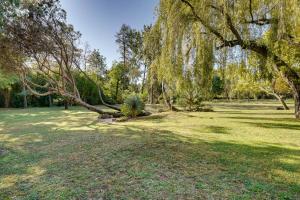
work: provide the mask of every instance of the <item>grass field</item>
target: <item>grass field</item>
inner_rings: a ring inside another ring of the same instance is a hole
[[[300,199],[300,121],[293,119],[292,111],[276,111],[276,104],[270,102],[252,103],[239,104],[229,103],[213,103],[215,112],[204,113],[170,112],[154,114],[150,116],[131,121],[113,124],[105,124],[97,122],[97,115],[82,108],[73,107],[69,111],[65,111],[60,108],[41,108],[0,110],[0,199],[87,199],[91,198],[116,199]]]

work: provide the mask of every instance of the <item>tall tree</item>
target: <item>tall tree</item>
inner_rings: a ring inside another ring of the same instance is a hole
[[[211,90],[211,83],[213,68],[214,53],[213,48],[213,43],[212,38],[208,35],[201,34],[199,31],[201,27],[197,24],[190,26],[183,20],[176,20],[179,14],[174,10],[170,11],[170,7],[173,6],[172,2],[161,1],[160,13],[157,22],[153,27],[150,34],[147,39],[148,53],[152,52],[153,61],[150,68],[156,69],[158,79],[162,85],[162,96],[169,108],[172,108],[171,100],[176,99],[177,96],[185,99],[201,94],[203,98],[209,98]],[[186,91],[186,86],[192,84],[194,91]]]
[[[148,46],[147,46],[145,41],[150,33],[152,26],[153,25],[146,26],[148,25],[144,25],[144,27],[142,33],[142,42],[140,45],[140,51],[141,57],[140,57],[143,63],[144,69],[143,67],[142,74],[141,92],[143,95],[146,83],[147,72],[150,65],[152,61],[150,53],[148,48],[150,47]]]
[[[87,62],[87,70],[96,74],[98,78],[103,77],[105,74],[107,69],[106,58],[102,55],[101,55],[99,50],[95,49],[88,55]]]
[[[174,30],[177,26],[177,32],[187,32],[189,27],[198,26],[198,33],[206,35],[212,38],[217,50],[224,48],[239,48],[245,51],[249,51],[257,53],[264,59],[272,63],[273,70],[280,74],[289,85],[293,92],[295,101],[295,117],[300,119],[300,86],[299,57],[300,47],[299,43],[300,33],[299,29],[300,19],[300,8],[298,0],[284,0],[277,2],[265,0],[249,0],[231,1],[227,0],[215,1],[205,0],[201,1],[195,0],[161,0],[159,9],[160,15],[165,20],[157,21],[167,30]],[[184,26],[179,25],[184,24]]]
[[[119,53],[120,51],[122,61],[124,66],[128,66],[128,65],[130,58],[131,54],[130,49],[130,45],[132,33],[132,31],[131,27],[125,24],[124,23],[121,27],[120,31],[116,34],[116,42],[119,46]]]
[[[20,67],[18,71],[21,72],[23,82],[31,93],[38,96],[46,96],[50,94],[58,94],[65,98],[83,106],[90,110],[102,114],[107,113],[97,107],[88,104],[82,100],[75,81],[74,74],[80,55],[80,51],[76,45],[81,35],[73,29],[73,26],[66,23],[66,12],[60,6],[58,0],[44,0],[35,3],[29,2],[22,3],[19,9],[25,11],[15,13],[18,19],[12,20],[9,15],[6,21],[4,29],[6,34],[13,43],[16,51],[22,52],[26,56],[27,60]],[[28,77],[29,72],[39,74],[46,82],[45,86],[32,82]],[[45,88],[47,92],[38,92],[37,88]]]
[[[112,90],[112,95],[117,102],[122,102],[122,96],[120,93],[120,91],[124,91],[127,87],[128,89],[129,80],[127,75],[128,73],[128,68],[123,65],[123,63],[119,63],[115,62],[112,67],[108,73],[109,79],[110,77],[110,82],[109,82],[111,90]],[[115,89],[112,89],[113,88]]]
[[[146,27],[144,32],[143,41],[143,49],[144,60],[147,66],[147,80],[148,100],[150,104],[157,103],[160,95],[161,93],[161,88],[160,84],[158,80],[158,75],[159,57],[161,53],[161,33],[160,26],[157,22],[154,26]]]
[[[138,92],[138,82],[140,78],[141,74],[141,67],[143,59],[143,41],[142,34],[141,32],[131,28],[130,26],[123,24],[120,30],[116,35],[116,42],[119,46],[119,52],[121,53],[121,57],[123,64],[124,67],[128,68],[128,72],[127,76],[128,76],[130,83],[132,87],[131,89],[136,91],[134,92]]]
[[[131,56],[129,66],[129,78],[131,83],[134,87],[135,92],[138,92],[138,81],[140,81],[142,68],[142,65],[144,65],[143,60],[143,37],[141,32],[134,29],[131,29],[130,42],[130,48]]]

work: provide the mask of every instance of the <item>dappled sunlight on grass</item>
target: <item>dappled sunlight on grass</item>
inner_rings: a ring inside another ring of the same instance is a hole
[[[39,177],[45,173],[45,170],[41,168],[38,166],[28,167],[26,174],[18,175],[7,175],[0,179],[0,189],[3,189],[13,187],[19,182],[33,182],[37,181]]]
[[[291,158],[283,158],[279,159],[280,162],[288,164],[299,164],[299,160],[298,160]],[[300,168],[300,165],[299,166]]]
[[[300,136],[297,122],[292,117],[292,111],[288,112],[275,110],[271,104],[266,105],[260,104],[256,109],[253,103],[250,108],[237,107],[228,104],[214,107],[215,112],[202,113],[174,112],[157,113],[151,116],[134,119],[127,122],[108,124],[99,122],[96,114],[77,107],[67,111],[54,108],[45,108],[28,110],[28,115],[19,110],[12,110],[0,114],[3,120],[0,125],[4,133],[0,133],[0,166],[3,170],[0,174],[0,200],[12,195],[22,199],[31,195],[42,199],[78,199],[93,198],[120,199],[124,197],[135,199],[141,197],[148,199],[164,197],[174,199],[186,199],[196,197],[203,199],[233,199],[237,196],[253,199],[275,199],[280,195],[285,195],[293,199],[300,195]]]
[[[42,136],[38,133],[27,133],[27,134],[16,136],[9,134],[0,134],[0,141],[6,143],[6,145],[17,148],[27,143],[41,142],[42,140]]]
[[[44,126],[46,125],[50,127],[51,129],[56,131],[61,130],[79,131],[84,131],[95,130],[95,129],[82,125],[80,125],[78,126],[80,120],[78,118],[78,122],[74,121],[65,122],[67,121],[61,122],[56,121],[50,122],[43,122],[33,123],[29,123],[26,125],[33,126]]]
[[[15,182],[16,184],[18,180],[18,176],[16,175],[10,175],[5,177],[0,179],[0,189],[10,188],[10,187],[14,186]]]

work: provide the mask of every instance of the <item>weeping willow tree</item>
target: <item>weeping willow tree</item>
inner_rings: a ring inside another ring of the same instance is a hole
[[[213,54],[214,50],[213,45],[214,43],[211,36],[202,33],[202,29],[201,25],[190,20],[190,16],[186,9],[182,8],[179,13],[176,9],[180,6],[181,2],[167,1],[160,1],[159,16],[148,37],[146,37],[146,44],[150,50],[154,51],[152,58],[152,62],[149,68],[150,72],[148,76],[155,75],[161,84],[162,95],[166,104],[168,105],[170,109],[176,109],[173,105],[173,99],[175,98],[180,99],[191,108],[192,104],[196,104],[200,98],[205,98],[209,96],[211,87],[211,82],[213,67]]]
[[[273,0],[221,0],[217,1],[205,0],[161,0],[159,8],[159,18],[157,22],[161,25],[162,31],[164,32],[163,47],[165,53],[162,52],[162,56],[168,56],[161,62],[164,67],[172,77],[172,73],[177,71],[174,63],[180,63],[182,50],[178,48],[178,44],[182,42],[192,46],[193,40],[184,40],[186,34],[198,26],[197,30],[201,37],[204,43],[211,43],[216,51],[226,48],[231,48],[240,49],[245,52],[254,52],[272,64],[273,71],[279,75],[286,81],[293,92],[295,101],[295,114],[296,118],[300,118],[300,74],[299,70],[300,52],[300,6],[298,0],[281,0],[277,1]],[[212,51],[206,48],[205,53],[209,55]]]
[[[160,26],[157,24],[152,27],[148,28],[150,29],[144,33],[143,46],[143,58],[147,64],[148,68],[147,69],[147,78],[146,82],[148,93],[148,101],[150,104],[157,103],[158,101],[161,90],[159,89],[161,88],[158,79],[158,74],[159,56],[161,52],[161,35]]]

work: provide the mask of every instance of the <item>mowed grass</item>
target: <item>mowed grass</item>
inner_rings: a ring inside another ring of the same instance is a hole
[[[73,107],[69,111],[65,111],[60,108],[41,108],[0,110],[0,199],[155,199],[300,199],[300,121],[293,119],[292,111],[279,111],[275,109],[278,104],[271,102],[259,102],[257,103],[213,103],[215,112],[203,113],[173,112],[159,113],[146,117],[126,122],[112,124],[105,124],[97,121],[97,115],[82,108]]]

